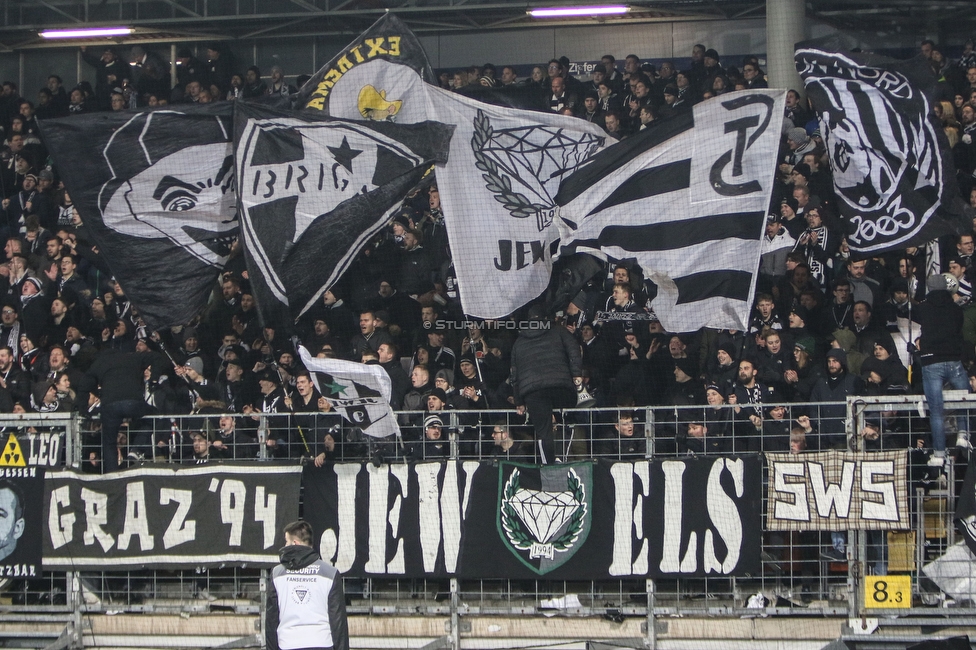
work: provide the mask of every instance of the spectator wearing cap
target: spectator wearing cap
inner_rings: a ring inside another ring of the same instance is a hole
[[[731,440],[725,436],[717,435],[710,431],[708,423],[700,416],[700,412],[684,412],[677,426],[676,441],[676,447],[679,454],[718,454],[725,453],[731,449]]]
[[[466,409],[468,405],[467,400],[461,396],[453,382],[454,373],[447,369],[440,369],[436,373],[433,383],[433,387],[441,389],[444,392],[445,400],[448,409]]]
[[[489,408],[489,390],[482,378],[478,373],[477,360],[473,352],[469,350],[459,358],[459,374],[456,378],[456,385],[460,395],[466,402],[465,409],[484,409]]]
[[[45,295],[43,282],[38,278],[29,276],[24,282],[21,288],[20,306],[21,320],[24,330],[21,334],[28,333],[34,341],[39,340],[45,328],[50,312],[50,299]]]
[[[767,217],[765,232],[762,242],[759,282],[764,291],[769,292],[787,274],[786,257],[795,247],[795,240],[784,226],[779,215],[772,214]]]
[[[701,404],[705,402],[705,394],[701,383],[698,379],[698,369],[697,364],[693,359],[685,357],[674,360],[674,382],[666,398],[666,404],[689,405]]]
[[[433,287],[432,281],[434,268],[429,255],[423,244],[423,235],[421,231],[416,229],[406,230],[403,236],[403,250],[400,257],[399,280],[399,288],[407,295],[416,298],[431,291]]]
[[[786,140],[790,152],[783,163],[789,166],[788,173],[792,173],[798,164],[802,163],[805,154],[813,152],[816,148],[816,144],[808,135],[805,129],[799,126],[789,129],[786,133]]]
[[[269,96],[274,96],[287,97],[297,92],[296,88],[286,82],[283,70],[278,64],[271,67],[271,77],[270,84],[268,84],[266,94]]]
[[[514,401],[520,413],[527,411],[535,429],[535,436],[542,464],[550,464],[556,460],[554,440],[552,434],[552,413],[554,409],[572,407],[576,402],[576,379],[582,384],[582,359],[579,345],[564,327],[545,327],[544,310],[535,304],[528,311],[527,318],[540,326],[520,331],[512,350],[510,383],[513,389]]]
[[[109,46],[101,47],[89,52],[86,47],[82,45],[81,50],[82,58],[96,70],[95,93],[99,109],[108,111],[110,94],[114,88],[123,86],[123,82],[131,78],[131,70],[129,64],[121,58],[113,47]]]
[[[786,372],[786,378],[793,401],[805,402],[810,401],[810,395],[822,376],[821,363],[817,362],[816,349],[816,343],[814,337],[806,337],[795,340],[793,351],[795,366],[795,370]]]
[[[957,255],[953,255],[948,260],[946,267],[949,273],[954,276],[958,284],[958,287],[954,297],[955,302],[964,308],[971,303],[973,296],[973,287],[966,268],[964,259]]]
[[[176,90],[181,94],[188,84],[192,82],[196,82],[206,87],[209,87],[209,72],[206,65],[194,56],[190,48],[183,46],[178,49],[176,58],[177,68],[177,86]],[[172,97],[171,101],[179,101],[182,97]]]
[[[188,436],[191,444],[192,454],[184,460],[183,464],[194,465],[203,465],[211,463],[211,442],[207,434],[201,431],[192,431]]]
[[[811,402],[818,404],[820,439],[820,447],[840,449],[846,447],[845,426],[847,397],[864,394],[864,385],[862,379],[848,370],[848,356],[844,349],[839,347],[833,347],[827,352],[826,367],[826,375],[822,377],[814,387],[810,397]]]
[[[718,344],[714,353],[709,358],[706,373],[709,384],[720,388],[724,400],[725,395],[730,391],[737,378],[738,372],[738,361],[744,348],[731,340],[726,340]]]
[[[450,444],[444,431],[444,421],[437,415],[428,415],[423,422],[424,432],[422,441],[414,445],[412,449],[412,457],[423,460],[441,460],[450,457]]]
[[[862,362],[861,375],[866,383],[867,395],[904,394],[909,392],[907,370],[897,354],[894,342],[889,339],[876,341],[872,355]]]
[[[261,70],[256,66],[251,66],[246,70],[245,77],[245,84],[242,90],[242,97],[245,99],[253,99],[267,95],[267,86],[261,78]]]
[[[226,50],[224,44],[217,42],[207,44],[207,80],[210,85],[215,85],[222,91],[226,91],[229,86],[230,80],[234,72],[234,67],[232,54]],[[260,72],[258,71],[257,77],[260,81]]]
[[[605,129],[604,112],[601,107],[598,92],[595,90],[588,90],[585,94],[583,100],[583,108],[580,117]]]
[[[927,297],[912,311],[913,319],[922,327],[919,348],[919,359],[922,366],[923,387],[928,407],[934,453],[929,462],[931,467],[942,468],[947,445],[944,416],[943,387],[947,382],[954,390],[969,390],[969,384],[963,364],[964,346],[960,333],[963,322],[963,310],[952,298],[957,284],[951,275],[937,274],[926,279]],[[961,426],[956,442],[956,446],[969,448],[969,431]]]
[[[267,437],[265,443],[269,453],[276,457],[289,457],[292,451],[301,454],[298,449],[290,449],[290,432],[287,426],[287,418],[272,416],[286,414],[290,412],[285,402],[285,395],[281,387],[281,380],[276,369],[268,367],[264,369],[258,377],[258,385],[260,394],[252,404],[243,406],[243,413],[250,415],[253,421],[258,422],[262,416],[269,416],[267,422]]]
[[[5,214],[8,232],[15,235],[23,235],[26,231],[25,217],[31,212],[36,195],[37,177],[32,173],[26,173],[21,182],[21,189],[12,196],[4,199],[0,202]]]
[[[224,402],[226,411],[230,413],[243,413],[245,406],[254,402],[258,392],[252,384],[241,359],[228,359],[224,364],[223,376],[218,379],[217,386],[219,393],[219,399]],[[191,360],[201,358],[191,356]]]

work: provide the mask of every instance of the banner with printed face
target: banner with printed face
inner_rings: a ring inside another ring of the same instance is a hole
[[[757,456],[735,458],[691,458],[656,461],[620,462],[600,461],[541,466],[512,463],[446,462],[396,465],[338,464],[306,468],[303,479],[305,515],[314,528],[322,557],[348,576],[504,578],[603,579],[634,577],[753,575],[759,571],[761,539],[761,463]]]
[[[44,468],[32,467],[0,467],[0,580],[10,578],[40,578],[42,570],[42,549],[41,542],[43,530],[41,512],[44,494]]]
[[[834,451],[798,454],[766,454],[768,469],[767,530],[802,531],[906,530],[910,527],[908,505],[907,450],[902,451],[858,453]]]
[[[284,545],[283,526],[298,519],[300,467],[268,465],[201,465],[184,468],[146,467],[104,475],[90,475],[69,471],[48,473],[45,487],[42,519],[44,523],[43,548],[46,566],[78,569],[163,567],[168,568],[246,564],[250,566],[272,566],[278,563],[278,550]]]
[[[39,127],[73,202],[107,264],[151,330],[187,323],[207,305],[215,277],[223,268],[238,232],[237,205],[233,151],[233,103],[181,105],[151,110],[84,114],[42,121]]]

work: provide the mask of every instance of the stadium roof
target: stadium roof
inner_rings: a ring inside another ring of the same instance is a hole
[[[183,40],[243,39],[337,35],[356,35],[388,9],[394,10],[416,33],[455,33],[540,26],[540,21],[527,16],[527,9],[543,6],[591,5],[597,3],[509,0],[249,0],[5,0],[0,11],[0,51],[53,46],[37,35],[41,29],[125,25],[137,30],[125,43]],[[925,36],[958,44],[976,32],[976,14],[972,0],[808,0],[807,16],[842,30],[853,30],[919,39]],[[766,2],[751,0],[640,0],[628,3],[632,10],[625,16],[598,19],[601,24],[715,20],[764,17]],[[594,24],[594,18],[550,21],[545,24]]]

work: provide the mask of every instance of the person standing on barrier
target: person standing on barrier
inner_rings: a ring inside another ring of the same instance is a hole
[[[515,404],[520,414],[527,411],[535,430],[536,440],[542,465],[557,462],[552,430],[552,413],[554,409],[573,407],[576,403],[576,387],[582,383],[582,358],[580,346],[564,327],[552,326],[544,317],[544,308],[540,305],[534,305],[528,309],[527,318],[531,327],[521,330],[512,350],[510,383],[513,389]]]
[[[267,650],[349,650],[349,638],[342,581],[338,571],[322,559],[313,547],[313,530],[309,523],[299,520],[284,527],[286,545],[279,552],[280,563],[271,573],[272,587],[268,591],[265,637]]]
[[[153,352],[125,352],[112,348],[107,348],[100,353],[87,373],[99,385],[99,396],[101,403],[101,452],[103,473],[118,471],[118,433],[124,419],[129,418],[134,422],[146,415],[148,407],[143,395],[143,370],[153,362]]]
[[[942,469],[944,462],[946,446],[943,391],[944,384],[948,383],[955,390],[969,390],[967,374],[962,363],[965,342],[960,335],[963,323],[963,309],[953,300],[953,295],[958,288],[958,281],[950,274],[936,274],[926,279],[927,298],[913,310],[913,318],[921,327],[918,350],[922,369],[924,391],[928,405],[933,448],[933,454],[928,463],[929,467]],[[964,430],[964,423],[959,429],[955,446],[971,449],[968,431]]]

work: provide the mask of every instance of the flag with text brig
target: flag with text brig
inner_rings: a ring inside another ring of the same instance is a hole
[[[581,252],[616,259],[636,258],[646,276],[659,287],[652,306],[667,331],[686,332],[704,327],[746,330],[752,305],[767,208],[773,186],[785,94],[780,90],[730,92],[696,105],[694,109],[651,124],[647,129],[597,154],[584,168],[562,181],[556,198],[562,254]]]
[[[435,164],[446,160],[452,127],[433,123],[403,125],[352,121],[290,113],[239,103],[235,119],[242,231],[250,279],[261,318],[266,326],[280,327],[295,321],[341,276],[358,253],[389,221],[388,215]]]
[[[392,383],[386,371],[377,364],[364,364],[335,359],[313,358],[303,346],[298,350],[303,364],[309,372],[313,382],[318,390],[351,426],[358,427],[368,436],[379,438],[400,434],[399,427],[389,402],[392,392]]]

